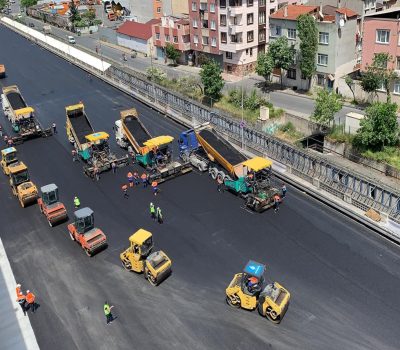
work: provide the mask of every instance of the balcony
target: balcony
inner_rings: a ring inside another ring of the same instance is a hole
[[[243,15],[246,11],[247,13],[247,7],[243,6],[244,7],[227,7],[227,15],[233,17],[237,15]]]

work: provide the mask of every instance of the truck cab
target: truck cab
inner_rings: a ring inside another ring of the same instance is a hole
[[[9,171],[10,186],[14,195],[17,196],[22,207],[25,207],[29,203],[36,201],[38,192],[36,187],[30,180],[28,169],[23,162],[17,162],[9,165],[8,169]]]
[[[8,167],[9,165],[17,162],[18,161],[17,154],[17,150],[13,147],[8,147],[10,148],[3,149],[1,152],[1,166],[4,174],[7,175],[9,174],[9,170]]]
[[[85,207],[74,212],[74,223],[68,224],[68,230],[71,240],[78,242],[85,251],[88,256],[92,256],[96,252],[106,247],[107,243],[105,234],[98,228],[94,228],[94,215],[93,211],[89,207]]]
[[[54,184],[48,184],[47,186],[42,186],[40,190],[41,192],[41,196],[38,200],[39,209],[46,217],[51,228],[55,223],[57,223],[66,220],[68,216],[66,209],[63,203],[59,202],[59,196],[58,187]]]
[[[119,146],[124,149],[127,149],[129,145],[123,131],[122,121],[120,119],[115,121],[114,129],[116,141]]]
[[[159,136],[146,141],[143,143],[145,147],[142,147],[142,154],[136,155],[136,159],[142,166],[152,168],[162,167],[171,162],[172,156],[171,144],[174,138],[170,136]]]

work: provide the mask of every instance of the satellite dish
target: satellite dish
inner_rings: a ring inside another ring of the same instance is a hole
[[[342,27],[344,27],[345,23],[344,19],[342,18],[340,18],[339,22],[339,26]]]

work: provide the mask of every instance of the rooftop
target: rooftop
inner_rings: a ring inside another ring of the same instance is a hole
[[[383,18],[394,19],[398,19],[397,17],[400,13],[400,7],[395,7],[385,10],[381,11],[365,15],[365,17],[370,18],[368,17]]]
[[[275,19],[277,19],[296,20],[300,15],[305,14],[317,13],[318,11],[318,7],[316,6],[293,5],[288,5],[283,7],[276,12],[270,16],[270,18]]]
[[[117,33],[123,34],[132,37],[144,40],[149,40],[152,36],[152,24],[149,23],[150,21],[146,23],[142,23],[129,21],[125,21],[117,30]]]

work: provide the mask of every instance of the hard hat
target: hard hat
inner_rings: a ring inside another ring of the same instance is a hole
[[[254,277],[250,277],[249,280],[250,282],[254,284],[258,282],[258,279],[257,278],[253,276]]]
[[[21,283],[20,285],[19,283],[15,286],[20,287],[21,287]]]
[[[27,289],[26,293],[30,293],[29,289],[28,291]]]
[[[151,203],[150,202],[150,206],[153,206],[155,204]]]

